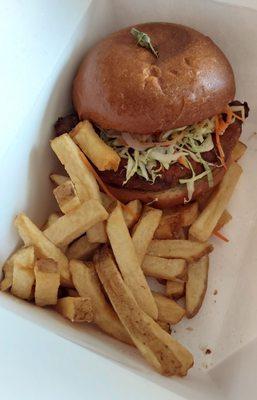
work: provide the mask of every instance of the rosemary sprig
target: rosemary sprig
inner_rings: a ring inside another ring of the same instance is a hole
[[[158,57],[158,53],[156,49],[152,45],[150,37],[145,33],[136,29],[137,28],[132,28],[130,32],[131,32],[132,36],[137,40],[137,44],[149,50],[154,54],[157,59]]]

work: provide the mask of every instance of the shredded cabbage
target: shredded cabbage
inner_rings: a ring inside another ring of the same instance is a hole
[[[215,128],[215,118],[205,120],[193,125],[171,130],[160,135],[155,146],[143,151],[141,151],[127,147],[119,138],[117,134],[101,131],[100,134],[103,140],[109,145],[114,148],[121,158],[127,159],[125,184],[136,174],[153,183],[160,175],[160,171],[164,169],[168,170],[172,164],[177,163],[181,156],[187,163],[191,171],[192,176],[187,179],[180,179],[179,183],[187,185],[188,197],[187,201],[191,201],[194,190],[194,183],[198,180],[206,176],[210,187],[213,186],[213,179],[211,167],[213,165],[202,158],[202,153],[211,151],[214,147],[212,137],[212,133]],[[203,165],[204,171],[200,174],[196,175],[190,160],[191,159]],[[168,140],[172,140],[172,144],[165,147],[157,144]]]

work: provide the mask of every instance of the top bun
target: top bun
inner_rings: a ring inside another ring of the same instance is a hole
[[[235,97],[235,83],[232,68],[224,54],[214,43],[211,39],[192,29],[181,25],[169,23],[144,23],[133,27],[148,34],[154,47],[158,50],[159,55],[157,59],[152,52],[136,44],[136,40],[130,33],[131,27],[126,28],[112,34],[100,42],[88,52],[78,71],[73,84],[73,102],[80,119],[88,119],[103,128],[142,134],[149,134],[196,123],[223,111],[225,106]]]

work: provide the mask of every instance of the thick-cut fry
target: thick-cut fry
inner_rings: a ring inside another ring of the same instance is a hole
[[[90,243],[88,240],[87,235],[83,235],[72,243],[68,248],[66,255],[69,259],[77,259],[86,260],[90,258],[98,247],[101,245],[97,243]]]
[[[113,251],[116,259],[124,280],[127,285],[132,292],[139,306],[147,313],[155,319],[157,319],[158,313],[157,307],[147,282],[142,270],[136,253],[135,248],[126,225],[120,205],[117,205],[110,215],[107,224],[107,232],[110,242]]]
[[[29,266],[25,267],[18,264],[15,264],[13,270],[13,281],[12,285],[11,292],[13,295],[22,299],[30,299],[31,295],[32,288],[35,280],[34,270],[33,266]]]
[[[105,225],[103,222],[99,222],[90,228],[87,232],[87,237],[89,242],[94,244],[99,243],[106,243],[107,241],[107,236],[106,232]]]
[[[244,154],[247,148],[247,146],[243,143],[239,141],[238,141],[236,145],[233,149],[231,155],[231,160],[234,161],[238,161]]]
[[[73,141],[68,134],[64,134],[51,141],[51,146],[53,150],[57,156],[67,172],[71,179],[75,187],[78,196],[81,202],[92,198],[101,201],[99,189],[96,181],[93,175],[84,164],[80,155],[80,150],[78,147]]]
[[[56,305],[55,310],[63,316],[73,322],[92,322],[94,317],[93,312],[92,303],[90,297],[65,297],[58,300]]]
[[[79,207],[67,214],[62,216],[57,221],[44,231],[44,235],[53,243],[57,246],[64,246],[70,243],[77,238],[86,232],[89,228],[93,226],[97,223],[106,219],[107,219],[108,215],[104,207],[96,200],[93,199],[86,201]]]
[[[184,295],[185,291],[185,282],[182,280],[178,280],[174,281],[167,281],[166,284],[166,295],[176,299],[178,299]]]
[[[172,225],[167,221],[165,220],[160,224],[159,225],[154,234],[154,239],[160,239],[158,240],[169,239],[174,239],[174,233]]]
[[[203,242],[209,239],[217,223],[225,209],[228,203],[237,183],[242,171],[241,167],[236,163],[231,164],[219,186],[217,190],[213,194],[205,209],[201,213],[197,219],[190,228],[189,233],[198,240]]]
[[[13,268],[13,278],[11,292],[14,296],[24,299],[30,299],[33,285],[35,280],[34,269],[35,255],[34,248],[31,246],[24,249],[23,256],[17,257],[16,255],[16,260],[14,261]],[[26,255],[25,253],[26,250]]]
[[[85,120],[76,125],[72,132],[72,137],[74,141],[78,144],[81,149],[85,154],[93,163],[100,171],[111,170],[117,171],[120,161],[120,157],[116,151],[115,151],[103,141],[95,131],[92,125],[89,121]]]
[[[146,255],[141,266],[143,271],[146,276],[150,276],[158,279],[162,279],[171,280],[183,276],[186,272],[186,261],[182,259],[169,259],[158,257]]]
[[[58,289],[60,285],[60,275],[57,264],[54,260],[50,259],[41,259],[36,261],[35,270],[34,268],[36,281],[35,288],[35,302],[37,306],[55,305],[57,302]]]
[[[43,226],[42,230],[45,230],[46,229],[60,218],[63,215],[60,213],[54,213],[50,214],[47,220]]]
[[[36,256],[42,258],[50,258],[57,262],[58,266],[61,276],[61,283],[64,285],[72,285],[70,279],[70,275],[68,265],[68,260],[67,258],[58,247],[53,244],[38,228],[26,215],[22,213],[17,216],[15,220],[15,225],[17,228],[20,236],[24,242],[25,246],[33,245],[35,249]]]
[[[214,229],[214,232],[216,232],[218,231],[232,219],[232,217],[230,213],[226,210],[225,209],[218,221]]]
[[[126,206],[122,209],[125,222],[126,224],[129,229],[133,227],[136,224],[140,217],[142,209],[142,203],[138,200],[133,200],[126,204]]]
[[[158,309],[158,319],[165,322],[169,323],[172,325],[176,324],[184,317],[185,313],[186,312],[184,308],[171,299],[158,293],[154,292],[153,291],[154,298],[156,302]]]
[[[188,280],[186,284],[186,314],[189,319],[195,316],[201,307],[207,288],[208,279],[209,259],[208,254],[196,262],[189,263],[188,268]]]
[[[73,210],[78,207],[81,203],[76,193],[75,188],[71,180],[67,180],[66,182],[56,187],[53,191],[53,193],[58,204],[62,212],[65,214]]]
[[[123,280],[110,254],[109,250],[105,247],[98,256],[96,264],[97,272],[102,283],[112,304],[122,323],[130,334],[131,338],[144,358],[159,372],[165,375],[186,375],[187,371],[193,364],[193,358],[189,351],[186,349],[166,332],[150,317],[141,309],[132,294]]]
[[[61,185],[66,182],[69,181],[69,177],[67,176],[62,175],[58,174],[54,174],[54,173],[50,175],[50,178],[53,183],[58,186]]]
[[[34,264],[35,260],[35,253],[33,245],[28,247],[24,247],[15,252],[13,255],[8,258],[3,267],[4,278],[1,282],[0,285],[0,290],[3,291],[9,290],[12,285],[13,281],[13,268],[15,264],[26,267]]]
[[[99,328],[111,336],[125,343],[132,344],[132,342],[127,332],[120,322],[111,306],[107,302],[101,289],[100,282],[96,273],[93,263],[86,263],[76,260],[70,260],[70,269],[75,287],[81,297],[85,297],[89,296],[91,298],[95,323],[99,326]]]
[[[145,207],[143,212],[138,222],[133,230],[132,239],[140,265],[142,264],[145,255],[148,247],[152,240],[154,235],[154,233],[158,226],[162,215],[162,211],[160,210],[148,207]]]
[[[194,261],[199,259],[213,250],[213,245],[206,243],[200,243],[192,241],[186,240],[153,240],[150,245],[147,252],[148,255],[167,258],[180,258],[184,259],[188,261]]]

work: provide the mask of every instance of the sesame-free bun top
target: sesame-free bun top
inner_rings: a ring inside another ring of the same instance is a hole
[[[174,128],[192,124],[214,115],[223,111],[225,106],[235,97],[235,83],[232,69],[226,57],[210,38],[186,26],[170,23],[162,23],[156,22],[133,26],[150,36],[153,45],[158,51],[159,55],[157,59],[152,52],[136,44],[136,40],[130,33],[131,27],[126,28],[112,34],[95,45],[86,55],[78,71],[73,84],[73,102],[80,119],[88,119],[105,129],[144,134],[164,131]]]

